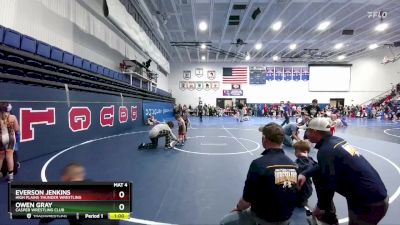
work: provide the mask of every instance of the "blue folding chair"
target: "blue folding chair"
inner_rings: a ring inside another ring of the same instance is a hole
[[[74,57],[71,53],[67,52],[64,51],[63,56],[63,61],[62,59],[63,63],[64,63],[68,65],[71,65],[72,67],[73,63],[73,57]]]
[[[52,47],[51,50],[50,59],[51,59],[58,62],[63,62],[63,51],[60,49],[56,47]]]
[[[43,57],[48,58],[46,59],[50,58],[51,46],[46,43],[39,41],[37,41],[37,49],[36,54]]]
[[[3,44],[4,36],[4,27],[0,26],[0,45]],[[5,55],[4,54],[1,50],[0,52],[0,59],[3,59]]]
[[[98,65],[97,64],[92,62],[90,66],[90,71],[94,73],[97,73]]]
[[[104,67],[99,65],[97,69],[97,73],[103,75],[104,73]]]
[[[107,77],[109,77],[110,70],[108,68],[104,68],[103,75]]]
[[[21,50],[35,54],[37,50],[37,42],[34,38],[24,35],[22,36],[21,45]],[[35,60],[28,58],[25,61],[26,64],[37,67],[41,67],[42,65],[43,64]]]
[[[91,65],[90,61],[84,59],[83,62],[82,68],[87,71],[91,71]]]
[[[51,47],[50,45],[46,43],[41,41],[37,41],[37,49],[36,53],[38,56],[45,57],[43,58],[49,59],[51,54]],[[56,67],[52,65],[44,64],[42,67],[45,69],[53,71],[56,71],[57,69]]]
[[[0,27],[0,44],[2,44],[4,39],[4,32],[5,28],[1,26]]]
[[[21,35],[20,33],[10,29],[6,28],[5,31],[3,43],[7,46],[12,48],[19,49],[20,49],[21,43]],[[24,58],[23,58],[20,56],[10,53],[4,58],[10,61],[21,63],[24,63]]]
[[[78,56],[74,56],[73,61],[73,66],[77,67],[78,68],[83,68],[83,62],[82,58]]]

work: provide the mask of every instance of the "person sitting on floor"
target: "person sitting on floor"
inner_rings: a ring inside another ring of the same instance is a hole
[[[171,129],[175,126],[174,125],[172,121],[168,121],[167,124],[158,124],[153,127],[149,132],[149,137],[151,141],[151,143],[143,143],[138,146],[138,150],[147,149],[156,149],[158,146],[158,139],[162,137],[166,137],[165,145],[165,149],[172,149],[175,145],[177,143],[177,139],[175,135],[173,133]]]

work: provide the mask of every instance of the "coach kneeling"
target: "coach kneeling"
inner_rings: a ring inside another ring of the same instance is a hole
[[[286,156],[282,148],[284,133],[282,127],[277,124],[272,123],[258,129],[262,132],[262,142],[265,149],[260,158],[254,160],[251,164],[246,179],[242,197],[233,211],[222,219],[220,223],[222,225],[244,224],[283,225],[289,224],[290,218],[294,209],[296,201],[297,167],[290,158]]]

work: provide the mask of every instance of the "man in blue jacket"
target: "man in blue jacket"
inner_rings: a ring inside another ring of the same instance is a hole
[[[302,172],[299,176],[297,184],[301,187],[304,183],[307,177],[312,177],[320,172],[320,181],[316,188],[318,200],[317,206],[313,213],[318,219],[323,217],[324,213],[331,210],[333,197],[336,191],[347,199],[349,218],[349,225],[354,225],[359,224],[368,225],[377,224],[386,214],[388,207],[388,202],[387,191],[378,173],[366,159],[358,152],[357,148],[349,144],[341,138],[332,136],[330,132],[330,122],[325,118],[314,118],[309,122],[307,130],[309,140],[316,144],[315,148],[319,149],[317,156],[318,164],[314,167]]]
[[[296,189],[297,183],[297,166],[290,158],[286,156],[282,148],[284,136],[282,127],[277,124],[272,123],[258,129],[262,132],[262,142],[265,149],[261,157],[252,161],[246,179],[242,197],[237,204],[236,208],[222,219],[220,223],[222,225],[253,224],[259,224],[288,225],[297,199],[297,193]]]

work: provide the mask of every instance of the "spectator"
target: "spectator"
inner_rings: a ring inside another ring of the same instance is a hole
[[[279,224],[284,225],[289,224],[292,213],[294,209],[297,196],[295,185],[297,177],[297,167],[290,158],[286,156],[282,148],[281,148],[284,136],[282,128],[277,124],[272,123],[258,129],[262,132],[262,142],[265,149],[260,158],[253,160],[250,166],[244,188],[242,197],[233,211],[222,219],[220,223],[224,225],[235,224]]]
[[[10,105],[6,102],[0,102],[0,137],[1,141],[0,146],[0,168],[2,168],[4,160],[6,161],[7,165],[7,179],[11,181],[14,179],[14,152],[16,144],[16,138],[15,133],[19,131],[19,125],[16,117],[8,112],[12,110],[10,110]],[[2,174],[0,172],[0,177]]]
[[[197,108],[198,112],[198,115],[200,119],[200,122],[203,122],[203,117],[202,119],[203,115],[203,107],[201,103],[200,103]]]
[[[312,104],[306,107],[305,109],[308,114],[311,118],[316,117],[318,116],[321,110],[318,104],[318,103],[317,99],[313,99],[315,100],[312,100]]]
[[[307,177],[311,177],[316,174],[321,173],[321,182],[315,187],[321,191],[317,191],[318,201],[317,206],[312,213],[319,219],[324,215],[326,210],[332,210],[332,199],[336,191],[347,199],[349,218],[349,224],[377,224],[385,215],[389,206],[388,203],[387,191],[378,173],[363,156],[361,156],[356,148],[350,145],[344,140],[338,137],[331,135],[329,121],[323,118],[314,118],[309,122],[307,130],[309,140],[316,144],[315,148],[319,149],[317,157],[318,165],[312,168],[302,172],[299,176],[299,188],[305,183]]]
[[[284,120],[281,125],[282,126],[286,125],[284,124],[289,124],[289,113],[285,111],[283,114]]]

